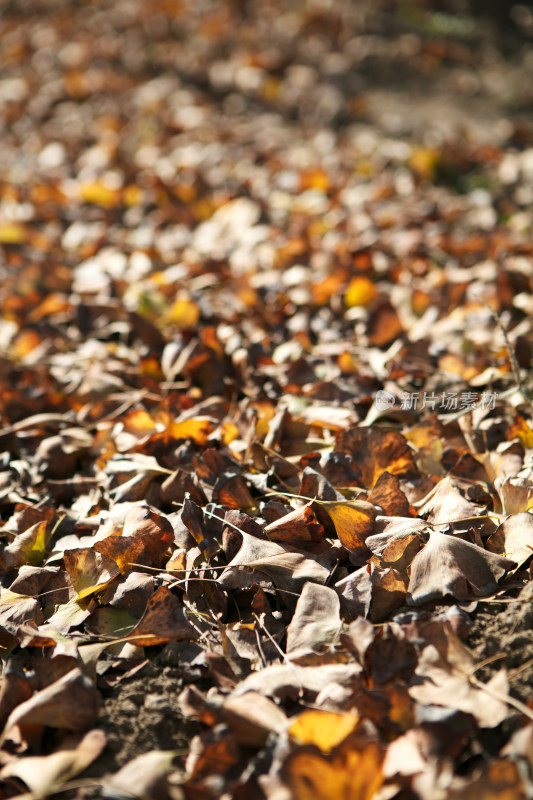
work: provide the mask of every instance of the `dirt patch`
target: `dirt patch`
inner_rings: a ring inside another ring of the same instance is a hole
[[[83,776],[99,778],[114,772],[132,759],[151,750],[170,750],[183,751],[183,755],[176,755],[176,765],[183,764],[192,737],[202,729],[199,724],[183,717],[178,706],[178,697],[185,684],[182,668],[174,666],[164,666],[160,659],[149,663],[140,671],[130,678],[126,678],[111,688],[102,690],[102,708],[95,726],[104,730],[108,741],[105,751]]]
[[[478,677],[485,680],[503,666],[508,669],[511,692],[514,696],[527,703],[531,698],[531,689],[533,677],[533,586],[529,583],[516,598],[496,603],[481,603],[474,617],[474,622],[469,634],[468,643],[474,654],[477,663],[498,655],[502,656],[478,672]]]

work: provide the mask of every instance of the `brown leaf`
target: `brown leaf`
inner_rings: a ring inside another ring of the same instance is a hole
[[[373,622],[380,622],[387,618],[390,613],[404,604],[407,590],[407,581],[395,569],[378,567],[374,564],[370,564],[363,567],[337,582],[335,586],[341,598],[341,604],[344,611],[350,618],[361,616],[367,617]]]
[[[30,756],[11,762],[4,766],[0,773],[0,778],[4,779],[16,777],[24,782],[33,794],[39,797],[46,797],[49,792],[56,791],[64,783],[86,769],[101,753],[106,745],[106,736],[103,730],[95,729],[82,736],[70,736],[64,740],[58,749],[46,756]]]
[[[260,748],[264,745],[269,735],[274,732],[279,733],[286,727],[287,719],[280,707],[263,695],[252,691],[239,696],[230,696],[224,700],[219,710],[220,717],[229,727],[237,743],[243,746]]]
[[[115,562],[123,574],[127,572],[136,564],[158,567],[162,566],[167,552],[170,546],[174,541],[174,533],[171,523],[163,516],[144,506],[139,506],[131,509],[126,516],[122,536],[113,535],[95,544],[93,549]]]
[[[448,524],[460,520],[478,516],[480,508],[466,499],[457,488],[451,477],[447,476],[431,491],[427,500],[418,506],[420,516],[424,517],[433,524]]]
[[[320,541],[325,530],[316,516],[316,504],[312,501],[298,508],[266,526],[264,530],[270,540],[288,545],[299,547],[303,546],[307,543]]]
[[[169,797],[166,778],[172,769],[172,762],[176,754],[175,751],[164,751],[152,750],[134,758],[120,769],[105,782],[105,793],[111,793],[115,795],[132,795],[132,786],[136,796],[140,798],[150,798],[154,800],[165,800]]]
[[[516,478],[509,477],[504,480],[497,478],[494,482],[494,486],[501,502],[502,510],[503,514],[507,515],[516,514],[529,510],[532,504],[533,488],[533,484],[530,480],[523,478]]]
[[[303,472],[299,492],[299,494],[305,497],[314,497],[318,500],[329,501],[342,501],[344,498],[325,477],[310,466],[306,466]]]
[[[148,602],[143,616],[128,636],[138,647],[150,646],[167,642],[184,640],[196,638],[197,633],[187,618],[182,605],[176,596],[165,586],[161,586],[152,596]]]
[[[226,588],[243,586],[242,579],[248,579],[250,585],[258,580],[254,572],[269,577],[278,588],[294,592],[299,591],[304,583],[308,581],[324,584],[330,575],[330,567],[321,558],[314,559],[299,551],[285,549],[276,543],[258,539],[242,532],[242,545],[232,561],[228,565],[219,578],[219,583]]]
[[[392,474],[406,478],[418,476],[418,470],[415,464],[412,451],[401,434],[390,431],[385,431],[375,427],[359,427],[337,434],[335,451],[351,455],[362,472],[365,487],[372,488],[382,473],[386,471]]]
[[[402,573],[407,574],[407,570],[423,542],[422,533],[427,527],[421,520],[406,518],[392,518],[377,517],[375,528],[383,527],[386,532],[374,534],[366,539],[366,546],[374,555],[374,560],[379,562],[380,566],[391,566]]]
[[[398,477],[385,470],[377,480],[368,498],[369,502],[376,506],[380,506],[387,516],[394,516],[405,517],[409,516],[409,502],[401,490]]]
[[[412,605],[418,605],[450,595],[459,600],[464,600],[491,595],[496,589],[498,581],[509,571],[516,567],[516,562],[494,554],[452,535],[447,535],[435,531],[430,534],[428,543],[415,557],[412,564],[407,597],[407,602]]]
[[[533,555],[533,515],[528,512],[523,511],[507,518],[487,540],[487,548],[490,552],[500,554],[515,561],[519,568],[524,567],[531,559]]]
[[[58,680],[34,694],[31,698],[17,706],[7,720],[4,735],[15,725],[19,726],[28,724],[33,725],[37,724],[60,729],[75,731],[87,730],[96,718],[100,704],[100,694],[93,686],[88,678],[84,676],[79,668],[75,668]]]
[[[287,652],[293,658],[305,652],[317,652],[325,646],[333,644],[337,641],[341,630],[340,609],[338,594],[332,589],[318,584],[306,583],[298,600],[293,618],[287,630]]]
[[[232,694],[238,696],[249,691],[254,691],[269,697],[297,699],[302,693],[310,700],[314,700],[324,687],[330,683],[336,683],[347,686],[353,686],[353,681],[363,671],[358,663],[325,664],[314,666],[300,666],[290,663],[270,665],[261,670],[252,673],[239,683]]]
[[[73,586],[77,593],[76,600],[81,600],[102,588],[120,574],[120,570],[115,561],[91,548],[79,548],[72,550],[66,550],[63,555],[65,566]]]
[[[30,621],[38,625],[43,623],[44,619],[41,606],[38,600],[24,595],[13,592],[7,589],[1,589],[0,600],[0,627],[14,636],[16,636],[20,626],[24,623]]]
[[[21,703],[29,699],[33,690],[29,679],[22,674],[12,671],[6,671],[4,675],[0,678],[0,726],[3,728],[10,713]]]
[[[501,670],[486,684],[479,686],[470,680],[475,674],[473,661],[469,651],[448,628],[447,633],[447,651],[443,654],[432,644],[428,644],[421,653],[415,672],[415,679],[409,688],[409,693],[416,701],[426,705],[436,705],[459,710],[474,716],[480,727],[492,728],[498,725],[508,716],[509,710],[504,698],[508,695],[508,683],[505,670]]]

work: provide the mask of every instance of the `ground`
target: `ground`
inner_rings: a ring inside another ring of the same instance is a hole
[[[532,13],[528,3],[507,14],[449,0],[408,2],[173,0],[101,2],[29,1],[5,4],[0,21],[0,159],[0,416],[0,644],[2,648],[0,797],[135,797],[182,800],[234,797],[240,800],[525,798],[531,795],[533,635],[531,600],[533,461],[532,351],[533,217]]]

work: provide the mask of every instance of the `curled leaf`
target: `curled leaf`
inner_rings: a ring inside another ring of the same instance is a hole
[[[415,557],[412,564],[407,597],[407,602],[412,605],[417,605],[448,596],[461,600],[465,600],[489,595],[495,591],[499,580],[509,571],[516,567],[516,562],[487,551],[482,548],[454,536],[435,531],[430,534],[428,543]]]

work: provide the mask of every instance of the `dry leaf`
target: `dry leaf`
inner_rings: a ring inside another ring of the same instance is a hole
[[[475,674],[473,661],[467,650],[448,629],[448,648],[445,656],[432,644],[426,646],[421,653],[415,673],[416,680],[409,688],[409,693],[416,701],[426,705],[431,704],[459,710],[473,715],[481,727],[494,728],[508,716],[509,710],[504,698],[508,695],[508,684],[506,670],[500,670],[488,683],[477,686],[470,680]]]
[[[375,506],[368,502],[361,500],[355,500],[351,502],[327,503],[322,505],[332,520],[339,539],[346,549],[358,557],[363,559],[368,552],[365,544],[366,538],[372,534],[374,527],[374,521],[378,511]]]
[[[66,550],[63,555],[65,566],[73,586],[77,594],[76,599],[79,601],[100,590],[120,574],[120,570],[115,561],[100,553],[90,548],[80,548],[72,550]]]
[[[353,733],[326,756],[319,754],[314,747],[300,747],[290,754],[282,766],[282,780],[289,786],[293,800],[329,800],[333,798],[345,798],[345,800],[371,800],[383,783],[382,766],[383,757],[379,743],[371,741],[366,741]]]
[[[93,686],[88,678],[84,676],[79,668],[75,668],[58,680],[34,694],[31,698],[17,706],[7,720],[4,732],[4,738],[13,726],[34,725],[38,724],[61,729],[75,731],[82,731],[87,730],[96,718],[100,704],[100,694]]]
[[[298,600],[293,618],[287,630],[287,653],[294,658],[306,652],[317,652],[325,646],[334,644],[338,639],[341,630],[340,605],[338,596],[334,590],[318,584],[306,583]]]
[[[71,736],[65,739],[58,749],[48,755],[42,756],[31,756],[15,760],[5,765],[0,772],[0,778],[6,779],[15,777],[23,781],[36,797],[44,797],[53,791],[56,792],[61,785],[75,776],[82,772],[94,762],[105,748],[107,739],[103,730],[94,729],[82,736]]]
[[[174,640],[177,641],[197,638],[197,632],[188,620],[186,616],[182,605],[176,596],[166,586],[161,586],[149,600],[144,614],[136,626],[128,636],[137,646],[150,646]]]
[[[300,745],[314,745],[326,754],[339,745],[344,739],[355,731],[360,721],[358,715],[354,713],[341,714],[315,709],[305,711],[296,717],[288,730],[290,737]]]
[[[450,524],[458,520],[469,519],[479,515],[479,507],[467,500],[456,487],[452,479],[448,476],[443,478],[431,493],[429,499],[419,507],[419,515],[427,518],[428,521],[434,524]]]
[[[351,455],[362,472],[365,487],[372,488],[382,473],[386,471],[391,474],[403,477],[418,477],[418,472],[414,460],[412,451],[402,435],[391,431],[384,431],[376,427],[359,427],[338,434],[336,438],[336,450],[341,453],[347,453]]]
[[[300,547],[309,542],[316,542],[321,540],[324,530],[316,515],[316,504],[312,501],[287,514],[266,526],[264,531],[272,541]]]
[[[166,778],[172,769],[172,764],[176,751],[159,751],[153,750],[144,753],[131,760],[120,769],[105,782],[105,793],[111,792],[114,796],[131,796],[133,790],[136,797],[154,800],[167,800],[168,795]]]
[[[167,552],[174,540],[174,531],[168,519],[144,506],[139,506],[131,509],[126,516],[122,536],[111,536],[98,542],[94,546],[94,550],[115,562],[123,574],[127,572],[135,565],[142,565],[160,567],[163,563]]]
[[[517,563],[518,568],[524,567],[531,559],[533,555],[533,515],[524,511],[508,517],[487,540],[487,549],[493,553],[501,554]]]
[[[430,535],[428,543],[415,557],[412,564],[407,599],[408,604],[417,605],[449,596],[463,601],[477,597],[488,596],[496,590],[498,581],[508,572],[516,567],[516,562],[496,555],[457,537],[433,531]]]
[[[222,704],[219,710],[220,717],[229,727],[236,740],[240,745],[248,747],[263,747],[270,733],[279,733],[286,727],[287,719],[280,707],[266,697],[252,690],[240,696],[229,696]]]

